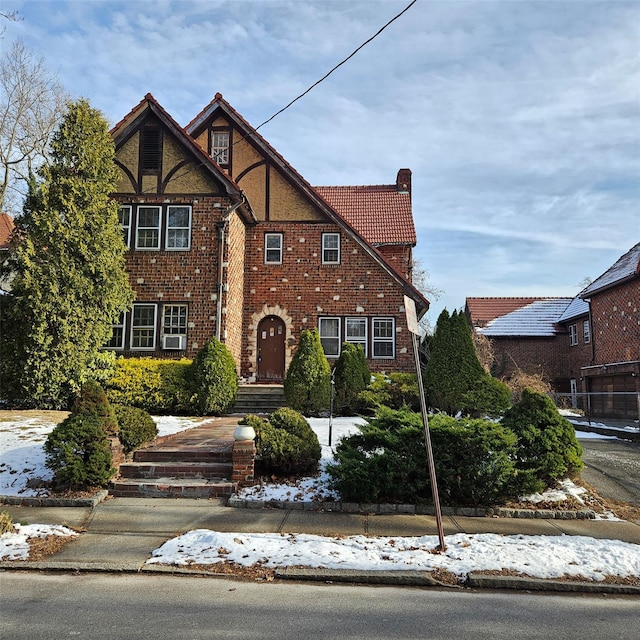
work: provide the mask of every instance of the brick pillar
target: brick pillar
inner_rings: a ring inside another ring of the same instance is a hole
[[[232,453],[232,463],[233,467],[232,474],[232,482],[236,483],[240,486],[254,483],[254,467],[256,450],[255,445],[253,440],[234,441]]]

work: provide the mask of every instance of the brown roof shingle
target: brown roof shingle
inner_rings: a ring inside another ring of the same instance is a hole
[[[340,215],[370,243],[374,245],[391,244],[416,244],[416,234],[412,215],[411,196],[408,192],[398,192],[397,185],[345,186],[315,186],[315,191]]]

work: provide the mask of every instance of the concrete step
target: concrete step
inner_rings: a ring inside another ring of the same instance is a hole
[[[270,413],[285,405],[285,399],[282,385],[241,385],[238,389],[236,401],[233,408],[233,412],[245,414],[249,413],[260,414],[265,414]]]
[[[121,464],[119,470],[121,478],[134,479],[172,478],[183,478],[229,479],[232,475],[232,462],[216,462],[212,463],[200,462],[187,462],[182,460],[178,461],[129,462]]]
[[[206,479],[158,478],[151,480],[138,481],[131,479],[120,479],[110,482],[109,493],[115,497],[168,498],[187,498],[191,499],[202,498],[228,498],[238,489],[234,483],[227,481],[217,481]]]

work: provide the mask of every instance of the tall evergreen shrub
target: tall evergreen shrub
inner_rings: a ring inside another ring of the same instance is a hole
[[[305,415],[317,415],[329,409],[330,397],[330,367],[323,350],[318,329],[301,331],[299,345],[293,357],[284,381],[284,394],[288,406],[299,411]]]
[[[359,393],[366,389],[371,381],[371,375],[362,346],[346,342],[342,346],[341,354],[336,363],[333,371],[335,393],[334,398],[334,412],[340,415],[353,415],[357,413],[359,406],[358,397]]]
[[[214,337],[199,351],[193,361],[188,375],[191,381],[193,391],[192,402],[195,410],[201,415],[218,415],[223,413],[233,405],[237,394],[238,384],[235,362],[232,355],[226,346]]]

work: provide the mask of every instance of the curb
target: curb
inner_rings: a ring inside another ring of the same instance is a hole
[[[87,498],[65,498],[33,497],[7,496],[0,495],[0,504],[23,506],[48,507],[94,507],[108,497],[108,490],[103,490],[96,493],[93,497]]]
[[[337,502],[301,501],[290,501],[270,500],[266,501],[243,499],[234,494],[228,499],[227,506],[235,508],[260,509],[269,508],[288,510],[317,511],[364,514],[392,515],[396,514],[409,515],[435,515],[435,509],[431,506],[407,504],[374,504]],[[575,511],[561,510],[536,510],[504,508],[485,508],[441,507],[441,515],[452,516],[517,518],[525,519],[589,520],[596,519],[595,511],[588,509]]]

